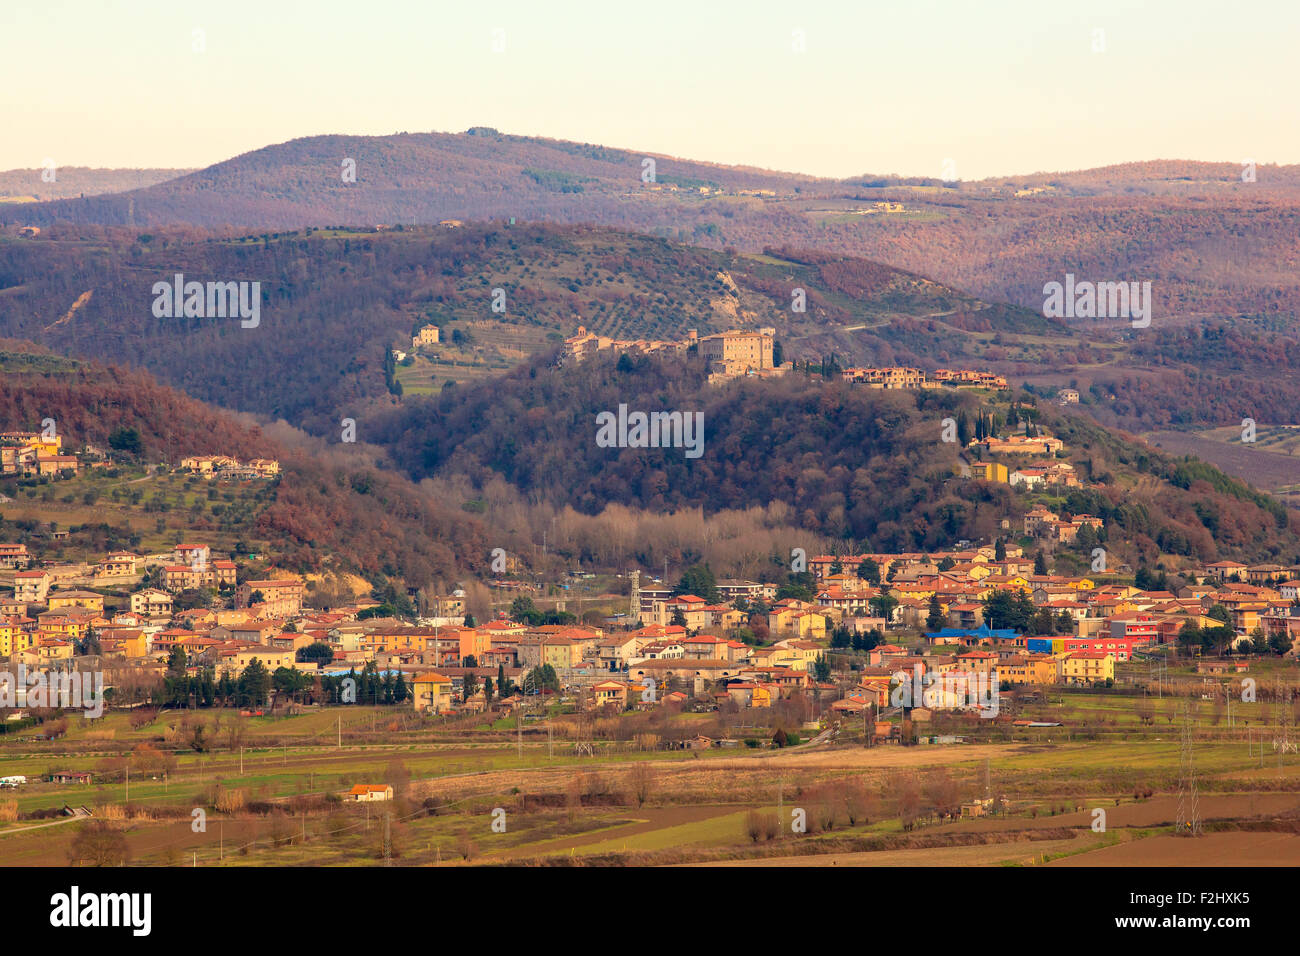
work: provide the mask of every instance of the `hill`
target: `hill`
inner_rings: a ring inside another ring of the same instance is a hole
[[[55,167],[0,171],[0,203],[34,203],[63,199],[79,198],[146,188],[194,172],[186,169],[107,169],[83,167]]]
[[[445,219],[508,219],[601,224],[709,246],[757,252],[769,245],[816,248],[887,263],[988,299],[1040,310],[1043,284],[1070,272],[1099,279],[1151,280],[1156,287],[1162,325],[1215,316],[1300,314],[1300,283],[1291,267],[1300,251],[1300,167],[1260,165],[1249,182],[1240,164],[1167,160],[1061,173],[1037,173],[972,182],[870,174],[835,180],[688,160],[605,146],[509,135],[478,127],[462,134],[422,133],[375,137],[317,136],[269,146],[168,181],[123,192],[0,209],[0,226],[75,224],[156,229],[171,225],[279,230],[334,224],[433,224]],[[642,179],[646,160],[654,160],[654,183]],[[344,163],[355,160],[355,181],[346,181]]]
[[[146,373],[68,360],[23,343],[1,342],[0,347],[0,421],[8,431],[41,430],[43,420],[52,418],[67,448],[75,452],[90,444],[113,452],[119,468],[67,480],[5,479],[2,485],[13,503],[0,507],[0,515],[11,520],[54,521],[64,526],[107,525],[119,541],[135,538],[158,548],[180,536],[229,544],[237,539],[260,545],[268,561],[279,567],[303,572],[331,570],[358,573],[370,579],[402,578],[417,586],[449,580],[488,561],[483,527],[478,519],[446,507],[395,474],[374,470],[367,450],[329,452],[303,440],[286,441],[152,380]],[[277,458],[281,464],[281,476],[273,481],[224,482],[210,494],[147,464],[178,464],[182,455],[223,454],[245,460],[257,457]]]
[[[1255,561],[1300,556],[1300,516],[1270,497],[1195,460],[1173,457],[1084,417],[1034,403],[1025,414],[1067,443],[1063,455],[1085,482],[1084,488],[1036,497],[1003,485],[956,477],[969,454],[941,440],[943,419],[989,413],[1008,420],[1010,398],[949,390],[879,391],[801,374],[708,386],[702,362],[597,357],[575,369],[519,369],[490,384],[451,390],[382,414],[368,426],[412,479],[466,476],[480,488],[504,480],[524,499],[595,515],[615,504],[655,512],[700,509],[703,516],[779,502],[805,531],[850,543],[850,547],[919,552],[952,546],[959,538],[988,541],[1005,533],[1003,521],[1015,530],[1033,501],[1045,500],[1070,513],[1099,515],[1113,524],[1108,546],[1131,561],[1211,561],[1234,554]],[[683,448],[608,448],[597,440],[598,415],[620,409],[701,413],[704,433],[702,454],[689,456]]]
[[[278,418],[333,438],[343,417],[359,418],[370,406],[396,403],[395,391],[412,396],[502,373],[530,356],[550,353],[580,325],[612,337],[681,339],[693,328],[702,335],[738,326],[776,328],[787,359],[819,359],[834,352],[842,364],[905,364],[932,368],[965,363],[1031,370],[1062,353],[1092,356],[1062,325],[1021,309],[986,302],[914,274],[835,254],[782,249],[755,254],[701,248],[635,234],[587,227],[470,224],[456,228],[400,229],[383,233],[331,230],[227,239],[197,239],[169,232],[145,234],[119,230],[96,239],[0,240],[0,333],[43,343],[68,354],[142,366],[162,380],[208,402]],[[188,281],[260,281],[260,319],[257,328],[244,328],[238,319],[155,317],[153,284],[171,285],[177,272]],[[412,351],[411,334],[426,324],[440,327],[438,347]],[[393,348],[414,353],[393,368],[386,357]],[[795,290],[804,290],[807,311],[793,312]],[[501,289],[500,312],[493,310],[494,289]]]

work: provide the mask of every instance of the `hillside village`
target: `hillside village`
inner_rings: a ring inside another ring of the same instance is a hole
[[[475,624],[460,592],[435,599],[429,618],[411,618],[368,598],[325,609],[304,606],[307,585],[287,573],[248,578],[240,565],[201,543],[183,542],[166,554],[105,553],[94,566],[34,566],[23,544],[0,544],[0,563],[13,588],[0,601],[0,656],[29,668],[104,669],[119,704],[166,700],[166,678],[184,677],[209,687],[222,685],[245,706],[334,702],[344,677],[373,673],[375,698],[434,716],[516,708],[532,695],[565,692],[581,706],[611,712],[665,705],[698,708],[763,708],[799,696],[844,717],[871,710],[885,716],[878,729],[885,738],[902,730],[890,723],[890,688],[925,675],[953,678],[996,677],[999,686],[1113,685],[1119,667],[1168,646],[1196,654],[1287,653],[1300,632],[1300,568],[1218,561],[1200,568],[1176,592],[1144,582],[1116,583],[1113,576],[1052,574],[1018,545],[1001,542],[934,553],[823,555],[807,558],[807,569],[781,582],[722,580],[698,593],[631,575],[628,609],[600,624],[545,623],[529,597],[516,598],[509,612]],[[1064,519],[1040,506],[1024,517],[1023,535],[1065,542],[1101,530],[1101,520],[1084,515]],[[939,700],[934,709],[971,709],[961,694]],[[688,578],[709,583],[694,567]]]
[[[1002,686],[1113,685],[1117,669],[1167,646],[1193,654],[1286,653],[1300,630],[1300,568],[1218,561],[1185,573],[1175,590],[1143,568],[1097,566],[1089,574],[1049,572],[1047,557],[1071,548],[1086,562],[1107,533],[1101,517],[1058,512],[1037,502],[994,543],[929,553],[871,553],[815,556],[783,579],[714,581],[708,569],[688,568],[681,584],[642,583],[640,570],[626,576],[627,609],[593,623],[562,611],[540,611],[516,559],[492,582],[499,594],[524,594],[480,624],[468,612],[463,590],[431,598],[422,617],[377,597],[308,605],[312,583],[188,540],[153,555],[113,549],[78,565],[36,561],[22,542],[0,542],[0,627],[0,656],[30,669],[103,669],[119,703],[164,702],[177,685],[226,689],[227,702],[256,706],[338,702],[343,679],[372,674],[371,696],[433,716],[520,707],[529,696],[564,692],[580,707],[612,712],[666,705],[711,709],[764,708],[799,697],[838,716],[888,712],[890,689],[925,675],[966,680],[982,673]],[[1035,488],[1081,488],[1061,441],[1046,434],[1013,405],[1008,424],[1026,432],[997,438],[993,415],[956,423],[972,479]],[[47,480],[110,461],[95,448],[66,456],[59,437],[11,431],[0,436],[6,463],[28,478]],[[998,377],[966,370],[845,369],[844,379],[876,388],[1006,387]],[[771,369],[772,329],[690,339],[727,371],[734,361]],[[200,454],[179,459],[180,472],[208,479],[266,480],[280,474],[275,460]],[[575,361],[593,349],[640,347],[635,343],[607,342],[581,332],[568,342]],[[996,457],[1053,455],[1011,468]],[[938,709],[970,709],[972,702],[958,694]]]

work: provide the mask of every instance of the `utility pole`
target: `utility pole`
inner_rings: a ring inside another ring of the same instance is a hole
[[[126,766],[125,781],[125,802],[129,804],[129,762]]]
[[[337,745],[340,750],[341,748],[341,713],[338,718],[338,741]]]
[[[240,753],[240,775],[243,776],[244,772],[244,748],[241,744]]]

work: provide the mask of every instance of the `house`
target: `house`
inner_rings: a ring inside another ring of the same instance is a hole
[[[977,461],[969,465],[971,478],[1004,484],[1009,483],[1009,473],[1006,465],[994,462]]]
[[[27,568],[30,562],[30,558],[25,544],[11,544],[5,543],[0,545],[0,569],[10,570]]]
[[[130,595],[130,601],[131,613],[149,617],[162,616],[170,616],[172,609],[172,596],[166,592],[155,589],[145,589]]]
[[[49,781],[56,783],[72,783],[88,785],[92,782],[93,776],[91,772],[79,771],[54,771],[49,776]]]
[[[98,593],[82,590],[69,590],[50,593],[48,597],[48,607],[52,610],[66,608],[84,608],[101,614],[104,609],[104,597]]]
[[[96,577],[112,577],[131,576],[136,575],[140,557],[130,552],[120,551],[110,553],[96,566],[95,573]]]
[[[256,602],[266,604],[265,611],[266,615],[291,617],[297,615],[301,610],[303,586],[301,581],[294,579],[277,579],[275,580],[249,580],[238,586],[235,593],[235,603],[237,608],[246,608]]]
[[[417,674],[411,681],[413,706],[416,712],[438,714],[443,713],[450,709],[451,701],[452,682],[450,678],[434,671]]]
[[[358,784],[352,787],[347,794],[347,799],[356,802],[388,801],[393,799],[393,788],[389,785]]]
[[[594,706],[598,708],[611,707],[621,711],[626,707],[628,694],[628,685],[621,681],[607,680],[593,685],[592,689]]]
[[[1060,659],[1060,681],[1069,684],[1092,684],[1114,679],[1115,669],[1115,656],[1109,652],[1089,651],[1076,651],[1063,655]]]
[[[50,577],[45,571],[19,571],[14,576],[14,596],[16,601],[28,604],[40,604],[44,602],[49,592]]]

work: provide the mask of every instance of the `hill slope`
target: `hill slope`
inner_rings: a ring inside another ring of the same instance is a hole
[[[280,459],[283,474],[274,483],[248,482],[241,507],[215,511],[210,504],[173,525],[191,535],[241,534],[264,541],[267,555],[278,566],[301,571],[346,570],[373,578],[401,576],[418,587],[436,581],[455,581],[457,574],[487,563],[484,529],[479,519],[447,508],[399,476],[374,470],[369,464],[370,453],[359,447],[327,454],[307,443],[285,444],[258,428],[157,383],[146,374],[64,359],[26,344],[0,341],[0,418],[5,430],[40,430],[42,421],[52,417],[69,450],[92,444],[106,449],[118,429],[135,430],[140,440],[139,462],[176,464],[186,454],[226,454],[242,459],[269,457]],[[153,497],[159,483],[148,477],[123,488]],[[19,496],[19,482],[6,480],[9,496]],[[63,482],[45,486],[62,494]]]
[[[1006,416],[1008,399],[944,390],[911,392],[877,391],[795,374],[773,381],[737,381],[718,387],[705,385],[702,362],[599,357],[575,369],[522,368],[491,384],[459,389],[382,414],[369,428],[413,478],[466,475],[481,486],[502,478],[527,498],[594,514],[613,504],[659,511],[703,508],[704,514],[783,502],[806,531],[889,550],[929,550],[950,546],[960,538],[987,541],[998,535],[1004,518],[1016,529],[1031,500],[1007,486],[961,479],[958,446],[941,441],[942,419],[987,409]],[[1056,499],[1071,512],[1101,515],[1114,524],[1109,546],[1132,561],[1155,561],[1163,554],[1204,562],[1232,554],[1258,560],[1300,557],[1300,514],[1206,465],[1166,455],[1135,440],[1045,405],[1035,411],[1036,420],[1066,442],[1067,456],[1089,486]],[[703,416],[703,454],[690,458],[682,448],[608,448],[597,442],[597,415],[617,411],[622,404],[630,410],[697,412]]]
[[[582,227],[469,225],[459,228],[366,233],[325,231],[253,239],[193,241],[169,233],[90,240],[0,241],[0,334],[37,341],[67,353],[141,365],[158,377],[204,400],[284,419],[322,435],[337,436],[341,417],[359,418],[371,405],[395,402],[386,383],[386,356],[391,348],[410,350],[413,330],[428,323],[440,326],[440,344],[392,371],[408,395],[503,372],[529,356],[552,350],[580,324],[601,334],[626,338],[683,338],[693,328],[702,335],[738,326],[775,326],[790,360],[837,353],[842,364],[985,365],[1032,368],[1077,346],[1065,328],[1025,310],[990,304],[913,274],[848,257],[793,251],[756,255],[710,250],[617,231]],[[188,281],[260,281],[262,301],[258,328],[242,328],[239,319],[159,318],[153,315],[153,283],[171,283],[178,272]],[[807,311],[791,310],[795,289],[806,291]],[[494,289],[502,289],[501,312],[493,311]]]
[[[445,219],[508,218],[603,224],[708,245],[757,251],[770,244],[820,248],[917,272],[991,300],[1040,309],[1043,284],[1070,272],[1099,279],[1147,280],[1155,283],[1162,322],[1183,322],[1205,316],[1300,315],[1300,281],[1292,267],[1300,253],[1300,167],[1260,166],[1248,183],[1239,164],[1158,161],[1063,173],[1039,173],[969,182],[868,174],[839,181],[672,158],[610,147],[508,135],[479,129],[462,134],[426,133],[376,137],[318,136],[265,147],[168,182],[120,193],[7,208],[0,203],[0,225],[71,223],[146,228],[180,225],[278,230],[332,224],[430,224]],[[655,159],[655,184],[641,181],[645,159]],[[355,160],[355,182],[344,181],[344,160]]]

